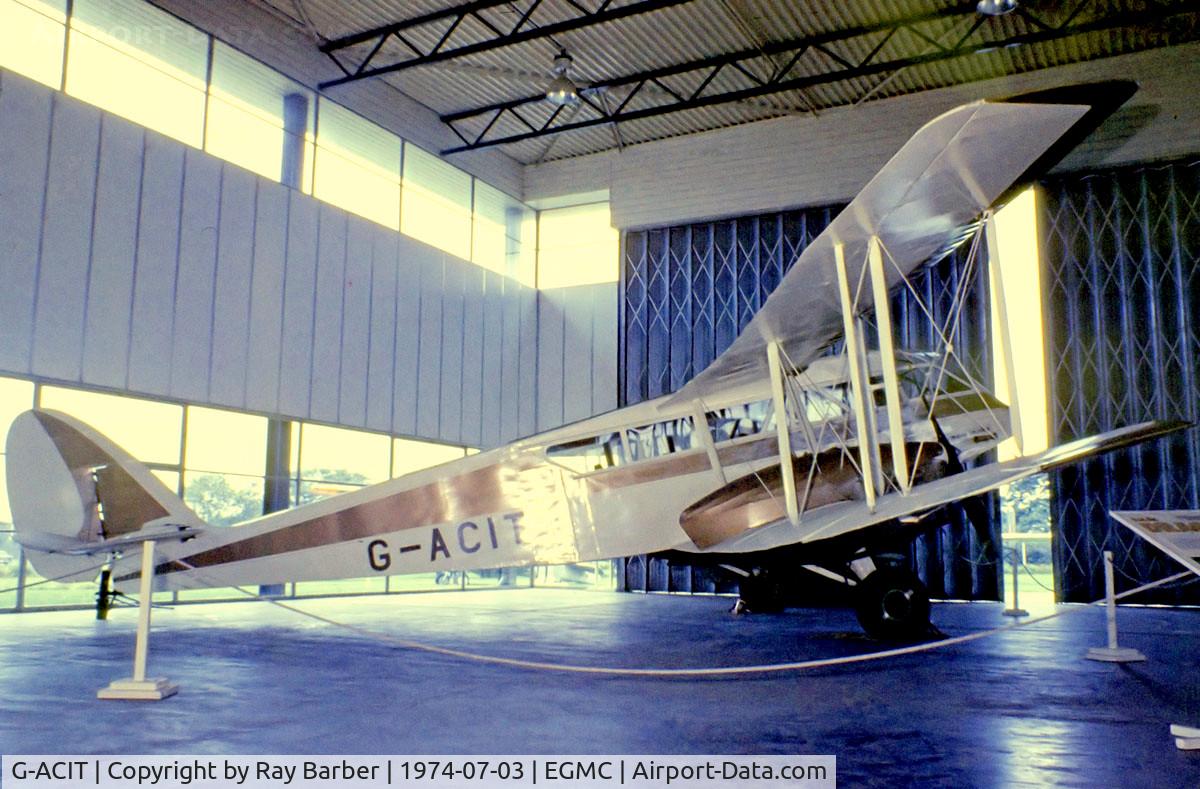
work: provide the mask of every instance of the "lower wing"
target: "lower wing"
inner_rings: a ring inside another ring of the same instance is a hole
[[[914,487],[908,495],[890,493],[879,498],[872,512],[863,501],[843,501],[804,513],[799,527],[794,527],[784,519],[745,531],[705,550],[720,553],[753,552],[796,543],[808,543],[832,538],[887,521],[923,513],[946,504],[982,494],[1032,475],[1056,469],[1106,452],[1140,443],[1188,428],[1193,423],[1180,421],[1149,421],[1110,431],[1063,444],[1033,455],[984,465]]]

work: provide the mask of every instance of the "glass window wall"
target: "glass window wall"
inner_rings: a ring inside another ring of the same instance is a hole
[[[478,180],[475,183],[472,255],[475,263],[490,270],[507,276],[531,287],[535,285],[537,214],[522,202]]]
[[[203,138],[208,41],[206,34],[141,0],[74,0],[68,44],[65,92],[198,148]]]
[[[317,123],[317,144],[313,193],[318,198],[395,230],[400,230],[400,180],[402,144],[400,138],[346,109],[327,101],[321,101]]]
[[[20,565],[20,548],[13,539],[12,517],[7,494],[6,477],[6,445],[0,442],[0,609],[16,606],[16,589]],[[32,383],[18,379],[0,378],[0,430],[5,438],[12,422],[20,413],[32,407],[34,400],[34,388]]]
[[[267,418],[258,416],[217,409],[189,406],[187,410],[186,441],[184,457],[184,500],[207,523],[219,526],[229,526],[260,516],[263,511],[265,461],[267,449]]]
[[[618,260],[618,231],[611,226],[609,204],[606,202],[544,210],[539,214],[537,287],[542,289],[568,287],[617,281],[619,269]]]
[[[472,177],[416,146],[406,143],[404,152],[403,205],[400,231],[466,260],[471,260],[472,226]]]
[[[183,407],[179,405],[118,395],[53,386],[42,386],[40,394],[40,407],[64,412],[83,421],[116,443],[140,461],[149,465],[169,466],[178,472],[181,460]]]
[[[67,0],[0,0],[0,66],[20,72],[76,97],[286,185],[533,287],[537,276],[537,214],[526,205],[332,101],[320,99],[302,85],[143,0],[74,0],[69,18]],[[578,258],[577,254],[554,241],[549,252]],[[608,277],[585,260],[586,277]],[[568,214],[554,214],[550,224],[568,222]]]
[[[272,69],[218,41],[214,45],[206,120],[205,149],[210,153],[266,177],[311,194],[316,98],[300,85]]]
[[[10,69],[56,89],[61,88],[66,16],[65,12],[66,0],[0,0],[0,67]]]
[[[462,447],[404,439],[392,439],[392,456],[391,477],[397,477],[464,457],[469,452]]]

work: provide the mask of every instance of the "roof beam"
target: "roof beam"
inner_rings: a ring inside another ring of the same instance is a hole
[[[891,35],[897,29],[976,11],[972,2],[928,14],[867,27],[861,27],[765,45],[763,49],[756,48],[601,81],[581,90],[581,94],[618,86],[633,85],[630,92],[614,112],[555,125],[555,116],[528,132],[497,136],[477,135],[473,143],[443,150],[443,155],[486,148],[609,123],[618,123],[691,109],[722,104],[907,68],[1009,47],[1041,43],[1080,34],[1159,21],[1183,14],[1195,14],[1193,3],[1173,0],[1154,5],[1148,10],[1110,12],[1100,3],[1097,15],[1082,19],[1074,15],[1070,23],[1011,35],[1001,35],[968,44],[965,36],[950,46],[914,56],[879,61],[877,48],[859,63],[840,63],[822,73],[790,78],[781,72],[765,83],[719,93],[703,93],[715,71],[765,53],[804,52],[844,40],[880,33]],[[667,101],[648,107],[626,110],[631,100],[650,81],[688,72],[708,73],[700,88],[681,100]],[[522,106],[545,99],[539,94],[440,116],[451,127],[464,120],[488,114],[514,113]],[[1200,31],[1194,25],[1180,33],[1180,41],[1200,39]]]
[[[595,82],[582,89],[582,92],[641,84],[668,77],[693,72],[708,71],[703,86],[721,69],[759,58],[792,55],[788,69],[773,75],[775,81],[789,73],[799,55],[811,48],[881,32],[890,37],[896,30],[969,14],[976,14],[974,2],[967,2],[931,13],[894,19],[874,25],[852,27],[820,34],[766,43],[729,53],[697,59],[669,66],[627,74]],[[441,115],[442,122],[451,123],[497,110],[505,110],[545,100],[544,92],[501,102]],[[771,84],[773,79],[769,78],[761,84]]]
[[[505,30],[498,29],[496,24],[478,13],[495,6],[511,4],[511,0],[477,0],[331,41],[319,47],[344,73],[343,77],[323,82],[318,87],[325,89],[357,81],[433,63],[437,63],[530,41],[546,38],[562,33],[684,4],[693,0],[643,0],[614,8],[605,1],[593,12],[575,3],[569,7],[576,15],[567,19],[540,25],[533,22],[531,16],[544,0],[532,0],[515,24]],[[451,20],[433,47],[422,50],[403,35],[405,31],[447,20]],[[394,36],[415,53],[412,57],[382,65],[372,65],[386,41]],[[469,16],[494,33],[488,38],[455,45],[452,40]],[[352,70],[336,55],[339,51],[371,42],[375,42],[368,55]]]

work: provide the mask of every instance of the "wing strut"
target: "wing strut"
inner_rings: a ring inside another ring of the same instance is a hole
[[[721,485],[725,485],[727,481],[707,419],[706,409],[701,400],[696,400],[693,405],[693,435],[697,436],[701,444],[706,451],[711,466]]]
[[[851,384],[850,396],[854,413],[865,499],[870,513],[876,510],[876,491],[875,484],[877,449],[875,435],[868,420],[868,408],[865,398],[870,380],[864,381],[862,342],[859,325],[855,318],[854,309],[846,267],[844,245],[836,242],[834,249],[838,278],[838,284]]]
[[[891,444],[893,469],[903,495],[907,495],[911,489],[910,481],[898,376],[895,358],[893,330],[887,284],[883,264],[882,244],[878,236],[872,236],[869,246],[869,266],[873,289],[876,324],[879,343]]]
[[[769,341],[767,345],[768,364],[770,374],[772,398],[777,432],[781,471],[784,489],[786,509],[789,521],[794,526],[799,526],[799,509],[794,475],[793,471],[789,421],[784,394],[784,385],[779,344],[775,341]]]

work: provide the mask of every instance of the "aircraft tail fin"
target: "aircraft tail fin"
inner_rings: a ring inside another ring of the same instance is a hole
[[[76,581],[93,579],[107,555],[149,537],[198,533],[205,523],[146,467],[102,434],[80,421],[62,412],[34,409],[17,416],[7,438],[7,484],[16,537],[34,568],[42,577]]]

